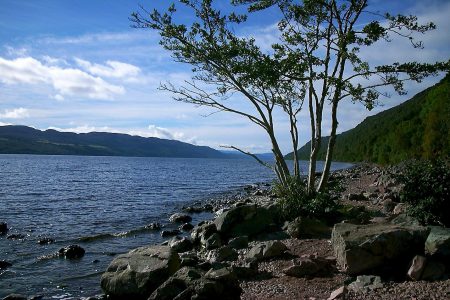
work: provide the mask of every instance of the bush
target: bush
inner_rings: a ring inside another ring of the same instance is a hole
[[[406,166],[402,174],[397,175],[398,180],[403,184],[403,188],[400,193],[400,197],[401,201],[410,204],[407,211],[409,215],[415,218],[423,225],[443,225],[450,228],[450,171],[448,161],[439,160],[435,161],[413,161]]]
[[[274,183],[274,193],[281,199],[279,201],[281,217],[286,220],[292,220],[299,216],[312,217],[322,219],[326,218],[336,212],[338,206],[328,193],[323,193],[313,192],[308,194],[307,189],[306,182],[300,179],[294,177],[290,177],[286,185],[282,185],[279,183]]]

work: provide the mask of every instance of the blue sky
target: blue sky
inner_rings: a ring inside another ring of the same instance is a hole
[[[61,130],[80,132],[97,131],[119,132],[145,136],[176,139],[200,145],[206,145],[216,148],[223,144],[233,145],[256,152],[266,152],[270,150],[270,143],[263,131],[246,120],[231,114],[221,113],[205,117],[211,111],[171,100],[171,95],[158,89],[160,82],[168,81],[179,84],[190,77],[190,67],[173,62],[169,53],[162,49],[156,32],[131,28],[128,18],[141,4],[147,8],[165,9],[171,1],[97,0],[0,0],[0,125],[11,124],[27,125],[40,129],[55,128]],[[386,10],[394,13],[415,14],[423,21],[434,21],[439,29],[422,37],[425,44],[425,50],[414,50],[404,41],[387,44],[381,43],[361,54],[374,64],[406,60],[432,61],[450,59],[450,0],[421,1],[411,0],[401,1],[373,0],[373,10]],[[407,84],[409,94],[405,97],[394,96],[382,100],[383,105],[368,113],[360,104],[342,103],[339,115],[339,131],[349,130],[370,115],[398,104],[428,86],[438,81],[441,77],[428,79],[420,84]],[[268,47],[277,40],[276,24],[277,16],[272,10],[251,16],[250,21],[238,29],[238,34],[253,36],[262,47]],[[289,152],[289,135],[286,120],[279,118],[277,130],[283,152]],[[307,111],[301,130],[301,143],[305,143],[309,138]],[[192,16],[181,9],[179,16],[183,22],[189,22]],[[224,9],[228,9],[227,1],[221,0],[215,2]],[[325,133],[329,131],[329,121],[324,119]]]

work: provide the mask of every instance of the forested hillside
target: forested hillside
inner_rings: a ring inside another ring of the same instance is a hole
[[[448,74],[442,81],[418,94],[411,99],[397,106],[367,118],[353,129],[339,134],[337,138],[333,161],[366,161],[384,164],[389,163],[396,163],[406,159],[415,158],[449,157],[450,150],[450,75]],[[310,143],[306,143],[299,151],[300,157],[304,159],[309,159]],[[324,137],[320,157],[324,159],[328,137]],[[291,152],[286,158],[293,157]]]

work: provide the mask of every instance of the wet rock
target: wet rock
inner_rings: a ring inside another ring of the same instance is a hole
[[[101,286],[105,293],[112,298],[127,299],[146,299],[164,282],[180,268],[180,257],[174,250],[166,246],[150,246],[135,249],[125,254],[120,255],[113,260],[101,278]]]
[[[183,252],[189,251],[193,248],[193,244],[191,240],[184,237],[182,238],[173,238],[171,241],[170,240],[168,245],[175,251],[178,253]]]
[[[331,233],[331,229],[324,223],[317,219],[305,217],[299,217],[294,220],[286,224],[286,231],[291,237],[298,238],[318,238],[329,237]]]
[[[158,231],[156,230],[161,230],[162,226],[160,223],[154,222],[155,223],[151,223],[145,226],[146,229],[153,230]]]
[[[241,236],[232,239],[228,242],[228,246],[234,249],[243,249],[248,247],[248,241],[249,243],[248,236]]]
[[[421,253],[424,244],[429,231],[427,228],[419,226],[403,226],[391,224],[381,224],[357,225],[340,223],[335,225],[332,234],[332,244],[338,264],[343,271],[351,275],[356,275],[382,266],[389,263],[392,266],[406,264],[414,257],[416,253]]]
[[[411,279],[415,281],[416,281],[420,280],[423,272],[427,263],[427,259],[424,256],[416,255],[413,259],[411,263],[410,267],[407,273],[407,276]]]
[[[63,257],[67,259],[75,259],[83,257],[85,253],[85,251],[81,246],[77,245],[70,245],[63,248],[59,249],[58,254],[60,257]]]
[[[4,260],[0,260],[0,269],[5,269],[12,266],[13,265],[9,262]]]
[[[9,235],[8,234],[7,239],[14,240],[21,240],[25,238],[25,235],[21,234],[10,234],[12,235]]]
[[[280,256],[285,253],[288,249],[285,244],[279,241],[269,241],[265,242],[262,242],[257,244],[253,247],[250,250],[246,255],[246,259],[249,261],[254,260],[263,260],[275,257]]]
[[[172,230],[165,230],[161,231],[161,237],[166,237],[175,236],[181,234],[180,230],[176,229]]]
[[[171,215],[169,219],[170,222],[175,223],[188,223],[192,221],[192,217],[186,214],[178,213],[174,213],[176,214]]]
[[[380,277],[379,276],[367,275],[369,276],[364,275],[362,276],[357,276],[357,280],[353,282],[348,285],[348,289],[353,291],[356,293],[366,293],[373,290],[378,289],[383,287],[383,284]]]
[[[195,227],[190,223],[186,223],[182,224],[179,228],[179,230],[184,231],[189,231],[193,229]]]
[[[41,245],[45,245],[50,244],[55,242],[55,240],[51,238],[45,237],[47,238],[43,238],[39,239],[37,243]]]
[[[212,263],[218,263],[226,261],[232,261],[238,258],[238,253],[233,249],[227,246],[223,246],[223,247],[209,251],[207,255],[207,260]]]
[[[9,229],[7,223],[5,222],[0,222],[0,235],[3,235],[7,233]]]
[[[29,299],[25,296],[20,294],[10,294],[8,295],[1,300],[25,300]]]

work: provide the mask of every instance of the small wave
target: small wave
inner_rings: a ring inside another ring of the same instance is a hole
[[[141,227],[127,231],[116,233],[106,233],[89,236],[82,237],[78,239],[78,241],[83,242],[91,242],[108,239],[118,238],[122,238],[132,236],[139,234],[150,232],[156,232],[157,230],[148,225]]]

